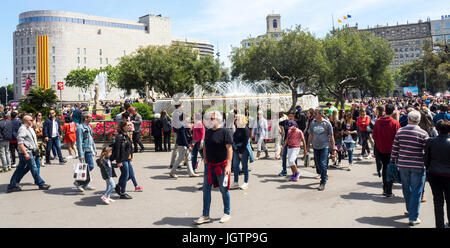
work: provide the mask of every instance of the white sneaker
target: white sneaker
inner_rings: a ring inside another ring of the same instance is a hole
[[[248,188],[248,183],[245,183],[241,185],[240,188],[240,189],[245,190]]]
[[[413,226],[417,225],[421,223],[421,221],[418,217],[416,221],[409,221],[409,225],[412,226]]]
[[[230,189],[238,189],[239,188],[239,184],[234,182],[230,187]]]
[[[74,157],[70,155],[65,158],[67,159],[72,159]]]
[[[11,167],[12,168],[16,168],[18,166],[16,164],[12,164]]]
[[[231,215],[225,214],[224,214],[222,218],[221,218],[219,222],[221,223],[225,223],[229,221],[231,219]]]
[[[115,200],[114,200],[109,197],[108,200],[111,202],[115,202]]]
[[[210,222],[211,221],[210,217],[201,216],[200,218],[195,221],[193,222],[198,225]]]
[[[108,205],[110,204],[110,202],[108,198],[107,198],[103,195],[102,194],[101,198],[104,203]]]

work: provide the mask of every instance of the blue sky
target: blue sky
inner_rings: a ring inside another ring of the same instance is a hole
[[[66,0],[2,0],[2,14],[0,26],[0,85],[5,85],[5,78],[8,77],[8,83],[12,83],[13,67],[13,42],[12,35],[18,23],[18,17],[21,12],[36,10],[61,10],[115,18],[136,20],[140,17],[149,13],[171,18],[173,36],[206,39],[219,48],[222,60],[226,66],[230,65],[227,57],[230,52],[230,45],[239,46],[241,40],[250,36],[254,37],[264,33],[266,28],[265,21],[266,15],[272,13],[281,14],[281,28],[289,28],[298,25],[308,29],[319,37],[325,36],[332,26],[332,14],[334,18],[335,27],[339,25],[337,19],[347,14],[353,15],[346,23],[353,25],[357,22],[360,28],[369,26],[402,24],[407,22],[416,22],[420,19],[425,20],[429,17],[433,20],[440,19],[442,15],[450,15],[450,5],[448,0],[316,0],[260,0],[256,1],[242,0],[192,0],[188,1],[174,0],[85,0],[70,1]]]

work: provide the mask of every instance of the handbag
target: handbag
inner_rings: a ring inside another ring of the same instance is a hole
[[[89,166],[85,163],[79,163],[74,165],[74,176],[73,176],[76,181],[81,181],[83,182],[87,180],[88,176],[88,171],[87,173],[88,167]]]
[[[399,170],[396,164],[394,163],[389,163],[387,166],[386,181],[389,182],[401,183],[401,179]]]

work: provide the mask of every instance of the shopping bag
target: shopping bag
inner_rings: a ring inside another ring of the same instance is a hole
[[[396,164],[394,163],[389,163],[387,166],[386,181],[389,182],[401,183],[401,179],[399,170]]]
[[[86,163],[79,163],[74,165],[74,179],[77,181],[86,181],[88,177],[88,172],[87,174],[88,166]]]

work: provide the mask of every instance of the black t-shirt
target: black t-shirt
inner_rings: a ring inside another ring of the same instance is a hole
[[[233,138],[229,129],[225,128],[221,128],[214,131],[213,129],[207,129],[205,137],[205,144],[207,160],[210,163],[218,163],[222,162],[227,159],[227,153],[226,144],[233,144]]]

